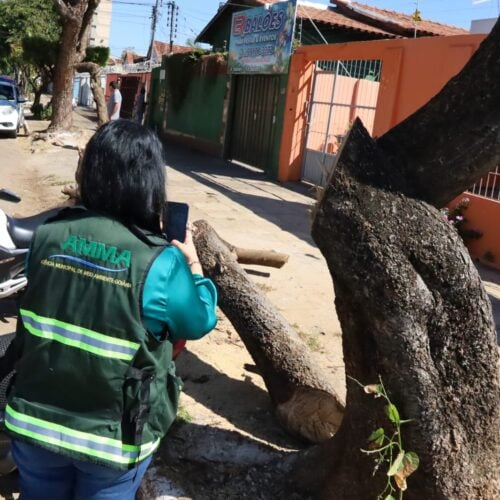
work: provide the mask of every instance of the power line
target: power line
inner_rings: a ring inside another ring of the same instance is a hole
[[[122,0],[113,0],[112,3],[113,4],[133,5],[139,6],[143,6],[152,7],[153,5],[154,4],[147,3],[147,4],[135,2],[131,2]]]

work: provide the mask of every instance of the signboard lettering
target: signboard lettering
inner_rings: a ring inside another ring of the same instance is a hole
[[[296,0],[291,0],[284,2],[278,2],[269,6],[269,8],[256,8],[243,11],[233,14],[229,52],[229,72],[242,74],[255,73],[286,73],[288,69],[294,30],[296,7]]]

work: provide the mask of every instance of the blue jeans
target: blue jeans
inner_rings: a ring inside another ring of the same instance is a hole
[[[19,470],[21,500],[134,500],[135,496],[145,472],[151,461],[152,457],[148,457],[135,468],[128,471],[120,471],[107,467],[69,458],[52,452],[17,440],[12,440],[12,454]]]

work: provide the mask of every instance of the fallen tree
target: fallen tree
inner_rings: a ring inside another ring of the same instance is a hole
[[[277,417],[286,429],[306,440],[317,443],[330,438],[337,430],[342,419],[343,405],[333,389],[319,372],[308,353],[308,349],[285,319],[251,281],[237,261],[238,256],[227,243],[220,239],[213,229],[203,220],[195,223],[197,229],[194,236],[199,258],[205,272],[217,285],[219,292],[219,306],[234,326],[256,364],[258,371],[263,378],[275,408]]]
[[[498,470],[500,463],[498,352],[490,303],[465,246],[438,209],[489,171],[500,159],[500,68],[498,61],[500,42],[499,23],[462,71],[427,105],[377,141],[372,139],[358,120],[346,139],[314,219],[313,236],[326,259],[335,286],[336,308],[342,327],[344,358],[348,378],[346,410],[340,429],[331,440],[298,456],[291,476],[293,488],[319,499],[369,499],[384,491],[389,475],[397,473],[405,480],[404,451],[416,452],[421,464],[411,480],[405,498],[459,499],[472,498],[492,499],[500,497]],[[204,223],[200,223],[199,247],[205,269],[220,285],[221,305],[246,344],[261,371],[272,398],[277,406],[293,398],[294,389],[308,381],[294,356],[293,375],[288,372],[286,344],[296,336],[286,327],[278,341],[272,335],[274,313],[260,301],[258,292],[240,279],[239,273]],[[381,462],[379,473],[373,476],[373,458],[359,450],[367,447],[370,433],[388,423],[386,406],[366,395],[353,379],[369,385],[380,381],[402,416],[389,409],[390,420],[411,419],[403,428],[397,459],[391,456],[388,464]],[[295,420],[309,418],[305,412]]]

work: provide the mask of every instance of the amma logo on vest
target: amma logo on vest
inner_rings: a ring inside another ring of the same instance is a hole
[[[131,250],[120,250],[114,246],[109,246],[102,242],[90,240],[80,236],[70,235],[61,245],[61,250],[65,253],[62,255],[52,255],[51,257],[65,258],[96,269],[112,272],[120,272],[125,271],[130,267],[131,261]],[[101,261],[116,266],[122,266],[121,269],[102,267],[78,257],[85,257]],[[67,255],[68,251],[74,255]]]

